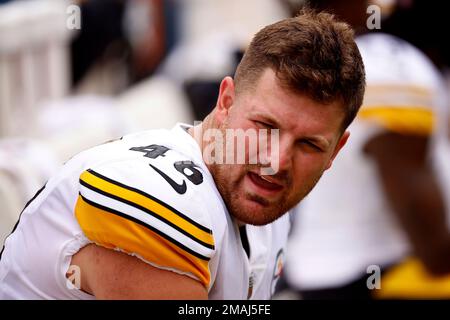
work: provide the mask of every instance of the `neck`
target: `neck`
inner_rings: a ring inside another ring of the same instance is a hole
[[[209,128],[212,128],[212,114],[209,114],[204,120],[204,121],[188,129],[188,133],[192,136],[199,146],[202,153],[203,155],[204,147],[203,136],[203,132]]]

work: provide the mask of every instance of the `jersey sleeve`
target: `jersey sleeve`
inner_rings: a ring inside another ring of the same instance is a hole
[[[156,267],[187,275],[201,282],[205,287],[209,289],[211,277],[209,267],[209,262],[215,250],[214,239],[209,218],[196,197],[196,192],[200,192],[197,186],[188,186],[189,191],[182,195],[176,193],[166,181],[146,164],[142,168],[126,163],[107,170],[91,168],[82,173],[79,180],[80,186],[78,199],[75,206],[74,214],[83,232],[90,241],[104,247],[121,251],[139,257],[144,261]],[[183,177],[178,177],[179,182]]]
[[[402,134],[419,135],[423,135],[427,136],[432,134],[434,130],[436,121],[435,111],[433,105],[435,104],[434,97],[435,93],[425,87],[404,85],[368,85],[366,91],[363,105],[357,117],[363,121],[370,121],[389,131]]]

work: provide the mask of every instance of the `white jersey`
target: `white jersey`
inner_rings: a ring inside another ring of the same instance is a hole
[[[7,239],[0,263],[0,299],[93,299],[94,297],[75,288],[66,278],[72,256],[90,242],[133,255],[155,267],[183,274],[199,281],[208,289],[209,299],[269,299],[280,274],[284,249],[289,228],[289,219],[287,215],[268,225],[260,227],[246,225],[251,255],[248,259],[241,242],[238,226],[228,211],[203,160],[200,148],[181,124],[170,130],[153,130],[126,136],[121,139],[82,152],[67,162],[60,173],[49,180],[46,185],[24,210],[17,227]]]
[[[379,176],[376,166],[364,152],[365,145],[371,138],[384,131],[388,131],[409,134],[430,135],[436,126],[436,109],[439,104],[439,89],[441,80],[437,71],[431,63],[419,50],[402,40],[385,34],[370,34],[357,38],[357,42],[365,65],[367,86],[363,105],[358,116],[349,129],[351,133],[348,143],[334,161],[332,169],[326,172],[315,188],[295,211],[296,217],[292,237],[289,241],[286,272],[290,284],[309,290],[341,286],[364,276],[368,276],[368,267],[372,265],[383,267],[399,261],[409,253],[410,247],[405,235],[395,219],[379,182]]]

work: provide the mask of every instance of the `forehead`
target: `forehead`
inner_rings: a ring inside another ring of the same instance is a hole
[[[341,131],[341,127],[344,117],[344,109],[340,100],[327,104],[320,103],[312,99],[305,94],[292,91],[281,85],[273,70],[267,68],[261,75],[254,87],[242,92],[238,99],[241,99],[241,107],[245,109],[245,113],[249,116],[257,115],[263,117],[270,117],[278,123],[280,129],[289,130],[299,135],[307,133],[309,134],[322,135],[330,139]]]

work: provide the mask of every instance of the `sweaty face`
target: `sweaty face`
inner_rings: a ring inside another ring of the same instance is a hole
[[[268,157],[264,160],[271,160],[270,166],[276,170],[271,175],[260,168],[269,166],[258,163],[249,163],[249,159],[254,155],[255,149],[251,145],[252,141],[248,138],[244,148],[245,163],[208,164],[218,188],[231,214],[241,222],[257,225],[264,225],[277,219],[304,198],[315,185],[325,170],[329,168],[334,157],[346,141],[348,134],[341,135],[340,127],[343,119],[343,111],[338,102],[326,105],[320,104],[301,94],[293,92],[281,86],[272,70],[268,68],[261,76],[255,88],[244,90],[236,97],[232,78],[225,78],[222,83],[217,106],[214,115],[214,121],[225,137],[227,132],[233,132],[237,129],[256,132],[265,130],[269,136],[273,129],[278,129],[278,139],[272,140],[268,139]],[[233,151],[239,156],[239,151],[235,138],[226,140],[225,144],[234,146]],[[256,149],[260,153],[260,144]]]

